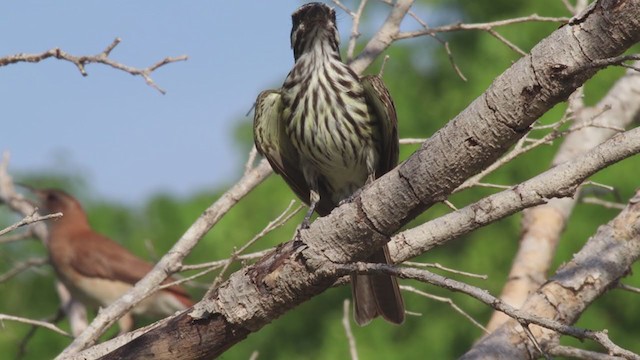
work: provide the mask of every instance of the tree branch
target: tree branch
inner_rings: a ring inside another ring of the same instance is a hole
[[[5,320],[14,321],[26,324],[42,327],[53,331],[59,334],[66,336],[71,336],[67,332],[50,323],[31,319],[4,314],[0,314],[0,323]]]
[[[42,216],[37,213],[37,209],[33,209],[35,210],[29,215],[28,215],[21,220],[8,227],[4,229],[0,230],[0,236],[8,233],[20,227],[31,224],[33,223],[50,219],[58,218],[63,216],[63,214],[59,212],[58,213],[50,214]]]
[[[101,53],[91,56],[82,55],[76,56],[68,53],[58,48],[54,48],[38,54],[27,54],[21,53],[4,57],[0,57],[0,67],[22,62],[36,63],[52,57],[73,63],[84,77],[88,75],[85,69],[85,65],[95,63],[107,65],[135,76],[141,76],[147,84],[163,94],[167,93],[155,83],[151,77],[151,73],[161,67],[168,64],[180,61],[185,61],[189,58],[185,55],[176,57],[168,57],[146,68],[141,69],[126,65],[109,58],[111,51],[121,42],[121,38],[116,38],[112,43],[105,48]]]
[[[362,51],[353,61],[349,62],[350,67],[358,74],[362,73],[394,40],[400,29],[400,24],[413,4],[414,0],[398,0],[393,6],[393,8],[382,26],[370,40]]]

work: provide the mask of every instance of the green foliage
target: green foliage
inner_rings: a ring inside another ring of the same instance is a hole
[[[442,39],[448,41],[456,63],[469,80],[464,81],[456,75],[442,46],[429,37],[394,44],[387,52],[391,57],[385,68],[385,80],[396,103],[401,137],[428,137],[454,117],[488,87],[519,55],[485,32],[468,31],[438,35]],[[81,193],[94,228],[122,243],[144,259],[155,260],[171,246],[203,211],[224,192],[227,186],[184,199],[165,194],[156,195],[140,208],[133,208],[88,198],[86,188],[75,180],[48,177],[48,181]],[[460,356],[483,333],[445,303],[426,299],[411,293],[404,293],[408,310],[423,315],[409,316],[404,326],[396,327],[379,320],[362,329],[352,324],[361,359],[372,359],[436,358],[445,359]],[[289,312],[223,355],[222,359],[247,359],[253,351],[259,351],[261,359],[348,359],[348,345],[341,322],[343,300],[350,297],[349,288],[333,288]],[[494,294],[499,294],[518,246],[521,216],[515,215],[433,250],[415,260],[440,263],[457,269],[490,275],[486,281],[447,275],[487,289]],[[186,263],[200,263],[228,257],[231,252],[245,243],[287,207],[293,195],[280,178],[273,176],[233,208],[203,240],[187,259]],[[55,312],[57,304],[52,271],[44,266],[39,272],[29,271],[6,283],[0,283],[0,312],[35,318],[43,318]],[[606,327],[619,345],[638,351],[640,307],[635,306],[637,295],[612,290],[596,302],[579,321],[578,326],[601,329]],[[454,12],[465,22],[483,22],[538,13],[545,16],[569,16],[558,1],[438,1],[428,3],[429,10],[437,14]],[[556,267],[570,259],[601,224],[615,216],[617,212],[592,205],[581,205],[576,208],[560,244],[555,262]],[[488,181],[501,184],[516,184],[547,169],[557,148],[557,143],[551,146],[542,146],[489,176]],[[594,176],[592,180],[616,186],[618,197],[591,187],[586,190],[612,201],[626,201],[637,184],[634,169],[640,168],[640,159],[635,157]],[[499,33],[526,51],[559,26],[553,23],[528,23],[499,28]],[[52,358],[69,340],[45,330],[38,330],[28,347],[26,359]],[[409,283],[419,289],[451,299],[481,323],[486,323],[492,312],[488,307],[468,297],[423,284]],[[41,243],[31,241],[1,246],[0,271],[4,272],[16,262],[30,257],[46,255]],[[586,101],[590,104],[597,102],[623,72],[619,68],[600,72],[586,86]],[[6,322],[0,333],[0,348],[3,354],[15,354],[17,344],[29,328],[25,325]],[[267,235],[251,248],[249,252],[269,248],[289,238],[304,214],[299,213],[286,225]],[[452,196],[451,201],[459,207],[495,192],[490,189],[472,189]],[[239,125],[235,135],[243,152],[251,144],[251,125],[247,122]],[[445,206],[437,205],[413,221],[412,226],[449,212]],[[553,123],[562,116],[564,105],[559,105],[540,119],[541,123]],[[402,146],[401,157],[407,158],[418,146]],[[193,286],[190,291],[197,299],[205,290]],[[206,287],[216,274],[197,280]],[[624,281],[637,287],[640,283],[636,276]],[[368,70],[375,73],[381,64],[379,60]],[[584,346],[571,339],[562,339],[568,344]],[[386,7],[376,7],[376,11],[386,11]],[[240,268],[236,264],[229,272]]]

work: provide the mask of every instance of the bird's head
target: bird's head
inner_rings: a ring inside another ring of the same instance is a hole
[[[65,213],[73,211],[82,210],[81,206],[77,200],[67,193],[58,189],[33,189],[33,193],[38,197],[41,207],[49,213],[53,213],[60,212]]]
[[[48,214],[62,212],[64,217],[57,219],[56,223],[61,223],[70,221],[79,222],[86,222],[86,215],[81,205],[74,197],[62,190],[52,188],[40,189],[24,184],[16,184],[27,189],[36,196],[37,200],[36,206],[43,210],[41,213]]]
[[[316,2],[312,2],[304,5],[298,8],[292,15],[291,46],[294,52],[295,61],[304,53],[312,50],[317,46],[328,46],[331,51],[339,52],[339,35],[336,23],[336,14],[334,9],[322,3]]]

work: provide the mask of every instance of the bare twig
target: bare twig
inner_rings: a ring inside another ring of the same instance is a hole
[[[525,333],[538,352],[544,356],[546,360],[551,360],[551,357],[543,351],[538,341],[535,337],[528,325],[529,324],[526,324],[522,326],[522,327]]]
[[[0,231],[0,236],[8,233],[20,227],[31,224],[33,223],[50,219],[58,218],[63,216],[63,214],[59,212],[57,213],[45,215],[41,215],[37,213],[37,208],[32,213],[16,223]]]
[[[623,63],[628,61],[632,61],[632,60],[636,61],[640,60],[640,54],[632,54],[630,55],[622,55],[614,57],[603,59],[599,59],[585,66],[596,68],[604,68],[613,65],[624,65]],[[640,71],[636,66],[626,65],[625,67],[636,70],[636,71]],[[573,71],[583,71],[585,68],[578,68]]]
[[[482,274],[477,274],[458,270],[449,268],[442,265],[438,263],[424,263],[407,261],[403,263],[404,265],[418,267],[431,267],[435,268],[455,274],[486,280],[489,276]]]
[[[349,345],[349,349],[350,355],[352,360],[358,360],[358,356],[355,338],[352,331],[351,327],[350,316],[350,303],[349,299],[345,299],[343,303],[343,313],[342,324],[345,330],[345,333],[348,340]]]
[[[252,148],[249,153],[247,161],[245,165],[245,169],[244,173],[245,175],[254,167],[255,161],[258,155],[257,148],[253,144]]]
[[[359,27],[361,18],[365,7],[368,1],[366,0],[361,0],[358,8],[355,13],[350,10],[339,1],[337,0],[332,1],[342,9],[348,14],[352,17],[352,27],[347,52],[347,61],[352,61],[354,53],[357,39],[360,37]]]
[[[412,144],[421,144],[427,139],[415,138],[402,138],[404,139],[400,139],[399,142],[401,145]]]
[[[227,259],[222,269],[211,285],[205,297],[209,296],[219,285],[222,280],[225,273],[229,266],[237,259],[239,255],[256,242],[270,232],[282,226],[303,208],[299,206],[291,211],[292,208],[296,201],[292,200],[284,211],[276,218],[267,224],[268,225],[240,248],[236,250],[234,250],[229,259]]]
[[[468,320],[474,325],[479,328],[485,333],[487,334],[489,333],[486,328],[456,304],[449,298],[433,295],[417,289],[414,287],[405,285],[401,285],[400,288],[403,290],[411,292],[430,299],[441,302],[445,303],[452,307],[454,311],[458,312],[460,314]]]
[[[484,23],[479,23],[469,24],[459,23],[435,27],[428,27],[422,30],[407,32],[401,32],[395,36],[395,40],[411,38],[445,32],[451,32],[465,30],[477,30],[488,31],[494,28],[520,23],[529,22],[547,22],[566,23],[571,19],[563,17],[543,17],[533,13],[532,15],[524,17],[515,18]]]
[[[593,197],[586,197],[581,200],[583,203],[590,204],[599,205],[609,209],[616,209],[620,210],[625,208],[625,205],[623,204],[608,201]]]
[[[28,332],[24,335],[18,345],[18,350],[15,359],[18,360],[23,358],[27,351],[27,346],[39,327],[40,326],[32,325]],[[49,323],[54,324],[54,325],[64,318],[65,314],[62,309],[58,309],[58,311],[52,316],[46,319],[41,320]]]
[[[362,52],[349,63],[350,67],[358,74],[362,73],[373,61],[379,55],[393,42],[399,32],[401,22],[413,4],[414,0],[398,0],[395,4],[386,20],[381,27],[366,45]]]
[[[493,36],[497,39],[503,43],[508,47],[522,56],[526,56],[528,54],[527,53],[511,42],[492,28],[491,28],[487,30],[486,30],[489,34]]]
[[[579,196],[580,187],[577,194],[571,198],[552,199],[546,204],[525,210],[522,222],[523,229],[520,245],[500,298],[517,307],[521,306],[532,291],[539,287],[545,280],[552,262],[561,235]],[[640,92],[640,74],[628,70],[624,77],[618,80],[603,99],[595,107],[585,107],[582,88],[577,89],[569,98],[567,110],[562,120],[569,118],[574,119],[575,125],[593,124],[597,117],[598,124],[618,128],[624,128],[636,118],[640,107],[638,96]],[[573,159],[614,135],[617,131],[604,127],[584,127],[583,129],[573,132],[566,137],[555,156],[551,166],[553,167]],[[495,311],[487,327],[492,330],[509,319],[501,313]],[[558,122],[550,125],[538,126],[533,129],[555,128]]]
[[[566,115],[559,121],[551,125],[552,131],[541,138],[533,141],[527,145],[523,145],[527,140],[528,135],[521,138],[510,152],[489,166],[484,169],[479,173],[468,179],[455,190],[458,192],[473,186],[480,185],[480,180],[497,169],[513,160],[521,155],[530,151],[542,145],[552,143],[553,141],[566,135],[586,128],[594,126],[594,120],[599,116],[603,114],[607,109],[603,109],[594,115],[590,120],[580,124],[575,125],[568,129],[563,131],[558,129],[572,118]],[[501,185],[489,184],[481,184],[484,186],[500,188],[509,188]],[[540,127],[545,129],[548,127]]]
[[[33,258],[18,263],[10,270],[3,274],[0,274],[0,283],[4,282],[12,278],[22,272],[30,268],[34,267],[41,266],[48,263],[48,258]]]
[[[605,184],[589,180],[590,181],[585,181],[583,184],[583,186],[590,185],[595,187],[604,189],[608,191],[609,192],[613,192],[615,191],[615,187]]]
[[[561,0],[562,2],[570,13],[575,14],[576,14],[576,8],[568,1],[570,0]]]
[[[91,56],[78,56],[72,55],[58,48],[54,48],[38,54],[27,54],[21,53],[0,58],[0,67],[21,62],[28,62],[32,63],[39,62],[52,57],[73,63],[84,77],[88,75],[85,69],[85,65],[93,63],[97,63],[107,65],[135,76],[141,76],[149,86],[153,87],[163,94],[167,93],[155,83],[151,77],[151,73],[161,67],[168,64],[180,61],[185,61],[188,57],[185,55],[177,57],[168,57],[146,68],[141,69],[122,64],[109,58],[111,51],[121,42],[121,38],[116,38],[113,42],[104,49],[101,53]]]
[[[640,288],[634,287],[620,283],[618,283],[617,286],[619,288],[628,291],[640,294]]]
[[[455,211],[459,210],[458,209],[452,202],[448,200],[444,200],[443,203],[452,210]]]
[[[216,269],[223,266],[231,259],[223,259],[210,262],[198,264],[187,265],[183,265],[180,270],[181,271],[202,269],[206,269],[211,268]],[[273,249],[269,249],[251,253],[242,255],[238,255],[235,259],[235,261],[253,260],[264,256],[269,252],[273,251]]]
[[[50,323],[26,318],[4,314],[0,314],[0,325],[5,320],[18,322],[26,324],[33,325],[45,328],[53,331],[59,334],[70,337],[70,334],[54,325]]]
[[[558,345],[547,349],[547,353],[556,357],[571,358],[590,360],[621,360],[625,357],[614,356],[587,350],[566,346]]]
[[[0,238],[0,244],[15,242],[23,240],[31,239],[35,238],[33,232],[29,229],[26,230],[26,231],[19,233],[7,235]]]

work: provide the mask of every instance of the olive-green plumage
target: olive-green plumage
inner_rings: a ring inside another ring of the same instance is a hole
[[[265,90],[258,96],[254,121],[254,135],[256,147],[269,161],[275,171],[282,176],[295,193],[310,207],[305,224],[313,211],[324,216],[364,185],[395,167],[398,160],[398,142],[396,114],[392,99],[379,76],[360,77],[340,60],[339,41],[334,10],[321,3],[312,3],[301,6],[292,16],[293,22],[291,41],[294,52],[295,64],[280,90]],[[363,276],[352,276],[356,323],[364,325],[380,314],[392,323],[401,323],[404,319],[404,306],[395,278],[385,275]],[[371,256],[367,261],[387,264],[390,260],[386,245]]]

